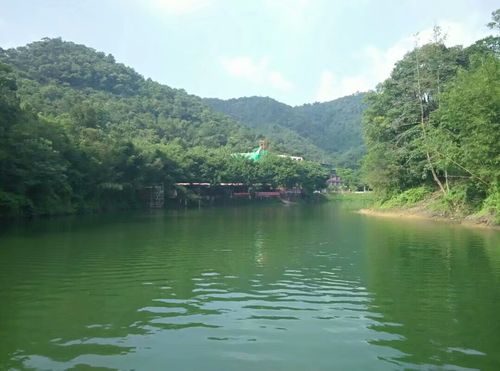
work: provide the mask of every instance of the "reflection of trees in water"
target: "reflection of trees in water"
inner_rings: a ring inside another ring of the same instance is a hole
[[[254,242],[255,256],[255,261],[257,265],[258,266],[262,266],[265,264],[264,243],[263,234],[261,229],[259,228],[261,223],[257,223],[257,228],[255,232]]]
[[[33,235],[24,229],[20,235],[32,236],[13,248],[13,261],[27,261],[27,265],[20,269],[4,272],[14,285],[26,286],[31,296],[10,296],[2,304],[1,312],[11,325],[2,324],[2,328],[7,335],[1,340],[2,352],[10,354],[11,359],[15,352],[19,352],[19,363],[11,367],[40,363],[55,367],[62,363],[67,365],[81,355],[121,356],[125,353],[135,351],[134,337],[148,336],[156,331],[206,325],[207,311],[204,306],[204,289],[225,290],[240,293],[255,293],[252,281],[257,278],[262,288],[269,288],[281,280],[296,280],[300,277],[286,276],[286,270],[324,263],[327,270],[333,265],[349,266],[349,259],[330,261],[328,254],[320,256],[325,247],[317,241],[331,242],[335,237],[334,229],[325,228],[324,218],[329,216],[314,208],[288,208],[272,206],[258,207],[193,210],[180,210],[139,215],[105,216],[82,218],[50,222],[44,221],[41,229],[33,228]],[[319,270],[309,269],[307,279],[320,281]],[[183,317],[198,321],[171,323],[173,318]],[[7,288],[5,292],[15,295],[17,288]]]
[[[424,227],[414,224],[362,219],[354,214],[341,214],[338,208],[316,205],[312,207],[282,207],[270,206],[164,211],[148,214],[80,219],[61,227],[60,223],[45,223],[44,228],[15,241],[10,249],[2,249],[2,259],[26,263],[0,272],[0,286],[2,298],[0,332],[9,335],[0,337],[0,348],[12,356],[17,351],[19,363],[11,365],[22,369],[28,365],[70,365],[74,362],[114,366],[127,359],[139,360],[136,356],[151,339],[176,342],[178,333],[213,336],[216,327],[242,328],[240,318],[248,319],[250,326],[277,316],[273,308],[281,308],[280,316],[312,319],[310,344],[317,340],[314,326],[325,328],[352,324],[357,341],[382,346],[363,349],[399,362],[471,366],[476,361],[480,367],[489,368],[483,356],[462,354],[464,349],[490,354],[499,344],[494,336],[498,331],[500,261],[497,250],[498,240],[478,232],[449,227]],[[333,331],[322,340],[335,341],[337,334]],[[175,344],[168,348],[170,352],[182,351],[183,347]],[[257,300],[249,308],[245,300]]]
[[[491,243],[496,242],[488,234],[446,224],[432,225],[425,223],[401,223],[385,220],[373,220],[368,225],[367,264],[368,270],[368,288],[374,295],[371,306],[383,315],[379,325],[372,327],[376,330],[401,335],[401,339],[388,341],[380,340],[373,343],[395,348],[406,354],[398,360],[414,364],[447,365],[491,369],[495,363],[500,365],[500,339],[498,335],[500,328],[500,285],[500,251],[491,256]]]

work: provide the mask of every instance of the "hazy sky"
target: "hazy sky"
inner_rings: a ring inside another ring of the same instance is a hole
[[[83,44],[114,55],[118,61],[132,67],[144,76],[200,96],[227,98],[256,95],[268,96],[292,105],[327,100],[372,88],[387,77],[394,62],[415,45],[415,33],[420,32],[421,43],[429,39],[434,25],[440,25],[448,35],[448,44],[468,44],[491,33],[485,26],[492,11],[499,7],[498,0],[306,0],[100,0],[31,0],[0,0],[0,48],[20,46],[45,37],[57,37]]]

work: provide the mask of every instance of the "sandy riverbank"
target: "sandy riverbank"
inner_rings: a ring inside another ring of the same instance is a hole
[[[389,210],[365,209],[361,209],[357,211],[359,214],[377,217],[405,219],[424,220],[428,220],[462,225],[467,227],[491,229],[500,231],[500,226],[496,225],[490,225],[481,220],[475,219],[465,219],[449,218],[437,215],[435,215],[425,211],[408,209],[408,210],[395,209]]]

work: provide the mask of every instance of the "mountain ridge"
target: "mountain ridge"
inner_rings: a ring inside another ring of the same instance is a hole
[[[261,130],[272,140],[279,140],[280,136],[288,136],[295,139],[301,138],[303,149],[309,151],[314,147],[318,154],[331,159],[338,166],[357,168],[364,151],[361,123],[361,119],[364,108],[363,100],[366,93],[358,93],[328,102],[305,104],[297,106],[290,106],[269,97],[244,97],[225,100],[214,98],[204,98],[203,101],[215,110],[226,114],[248,127]],[[302,146],[295,141],[298,149]]]
[[[235,150],[243,151],[253,147],[259,137],[265,136],[270,139],[273,150],[322,162],[344,166],[357,167],[362,147],[359,101],[356,95],[342,98],[329,102],[290,106],[269,97],[245,97],[223,100],[216,98],[201,98],[182,89],[176,89],[145,78],[132,68],[117,62],[113,56],[86,46],[57,38],[45,38],[22,47],[0,50],[0,61],[13,66],[18,76],[18,91],[22,104],[36,113],[51,117],[58,117],[85,103],[88,109],[96,111],[101,120],[100,124],[119,132],[123,132],[120,127],[134,127],[140,137],[145,130],[151,131],[158,141],[177,141],[184,145],[229,146]],[[332,124],[343,120],[332,117],[343,110],[335,108],[340,101],[358,100],[354,105],[357,116],[347,113],[347,121],[355,124],[343,132],[331,129]],[[336,143],[350,144],[338,147],[327,145],[329,138]],[[349,156],[354,157],[353,161],[345,161]],[[331,137],[338,136],[340,132],[340,141]]]

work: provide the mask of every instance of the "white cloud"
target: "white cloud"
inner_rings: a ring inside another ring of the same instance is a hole
[[[275,71],[271,71],[268,75],[269,82],[270,82],[272,86],[279,90],[285,91],[289,91],[293,89],[293,84],[289,81],[284,78],[280,72]]]
[[[211,5],[213,1],[211,0],[149,0],[149,4],[153,10],[171,15],[177,16],[191,13],[196,12]]]
[[[237,77],[241,77],[252,82],[257,83],[262,82],[262,73],[267,67],[267,61],[264,59],[262,59],[258,62],[254,62],[250,57],[244,56],[239,56],[231,58],[222,57],[220,61],[224,69],[231,75]]]
[[[358,91],[366,91],[373,88],[379,83],[388,78],[396,62],[402,59],[405,54],[413,49],[416,44],[421,45],[431,41],[433,37],[433,27],[430,27],[418,33],[418,35],[410,35],[399,40],[391,46],[385,49],[369,46],[365,47],[360,56],[363,66],[360,73],[352,76],[338,77],[330,70],[324,70],[320,77],[315,99],[318,101],[326,101],[354,93]],[[476,18],[470,18],[466,22],[461,23],[444,20],[437,23],[441,28],[446,37],[445,44],[448,46],[460,45],[467,46],[480,39],[488,35],[487,31]]]
[[[326,70],[321,74],[319,86],[314,100],[320,102],[330,101],[337,98],[352,94],[356,92],[366,91],[371,88],[370,83],[366,78],[360,75],[356,76],[347,76],[342,78],[336,77],[330,70]]]
[[[441,28],[446,37],[445,43],[447,46],[462,45],[467,46],[482,38],[483,38],[490,34],[484,25],[484,20],[476,17],[468,19],[465,23],[461,23],[452,21],[444,20],[437,23]],[[419,39],[422,44],[431,40],[432,40],[433,32],[433,28],[429,28],[419,33]]]
[[[220,62],[225,71],[231,76],[241,78],[253,84],[260,85],[269,85],[274,88],[281,91],[291,91],[293,88],[293,84],[284,77],[281,72],[270,68],[267,58],[262,58],[256,61],[250,57],[246,56],[237,56],[232,58],[224,57],[220,58]]]
[[[373,47],[367,47],[365,50],[365,55],[368,59],[368,63],[372,66],[372,76],[376,81],[376,83],[381,82],[389,76],[396,62],[417,45],[421,45],[433,40],[433,26],[423,30],[416,35],[407,36],[397,42],[389,48],[385,50]],[[445,44],[450,47],[451,46],[460,45],[467,46],[480,39],[488,35],[486,29],[474,18],[464,23],[460,23],[444,20],[437,23],[446,37]]]
[[[396,62],[403,58],[403,56],[415,46],[415,40],[411,37],[400,40],[390,47],[384,50],[373,46],[369,46],[364,49],[362,53],[365,60],[367,68],[364,72],[368,79],[372,80],[375,84],[388,78]]]

